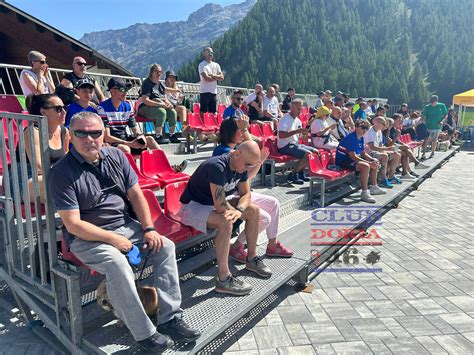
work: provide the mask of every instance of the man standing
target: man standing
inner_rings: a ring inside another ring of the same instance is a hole
[[[217,82],[224,80],[224,76],[222,72],[219,64],[213,61],[214,52],[211,47],[206,47],[203,52],[204,56],[204,60],[199,64],[198,69],[201,80],[200,81],[200,112],[203,113],[209,112],[216,113],[217,109],[217,102],[216,98],[217,92]]]
[[[190,328],[182,319],[181,296],[174,244],[167,238],[158,234],[154,227],[146,200],[138,184],[138,179],[123,153],[115,147],[103,147],[104,126],[100,117],[96,113],[82,112],[73,116],[70,126],[72,150],[52,168],[49,185],[50,195],[69,235],[66,241],[71,251],[85,264],[106,276],[107,292],[115,312],[128,328],[139,345],[146,352],[163,352],[173,344],[169,337],[174,340],[192,342],[200,336],[199,331]],[[160,305],[158,317],[158,327],[152,322],[145,312],[136,289],[134,274],[124,254],[132,248],[132,243],[144,242],[152,252],[150,256],[154,269],[154,284],[157,288]],[[138,220],[132,219],[130,215],[132,208]]]
[[[436,149],[438,137],[442,127],[442,122],[447,118],[448,110],[444,103],[439,103],[439,99],[437,95],[432,95],[430,99],[430,103],[424,106],[422,113],[422,117],[424,118],[427,130],[428,130],[429,136],[428,140],[425,141],[423,145],[423,153],[425,152],[426,146],[428,141],[431,141],[431,153],[429,158],[432,158]]]
[[[88,78],[92,82],[94,86],[94,90],[97,97],[93,102],[97,103],[101,102],[106,99],[100,88],[100,86],[91,76],[87,74],[87,63],[84,58],[80,57],[74,57],[72,65],[73,71],[66,74],[63,78],[61,84],[66,87],[71,89],[76,87],[77,82],[81,79]],[[77,96],[76,99],[80,99]]]
[[[87,111],[97,113],[96,108],[91,105],[91,101],[93,97],[94,89],[94,83],[88,78],[77,80],[75,90],[75,94],[78,99],[77,101],[72,103],[68,106],[65,124],[66,127],[69,127],[70,121],[72,116],[78,112]]]
[[[246,260],[246,269],[255,273],[261,277],[267,278],[271,277],[272,272],[256,254],[256,249],[258,233],[266,228],[269,224],[261,223],[259,207],[251,202],[251,192],[248,177],[248,171],[260,163],[260,150],[257,144],[251,141],[244,141],[229,153],[209,158],[199,166],[190,179],[180,199],[182,205],[178,215],[182,223],[205,233],[211,228],[217,229],[215,243],[218,271],[215,281],[215,292],[239,296],[250,294],[252,289],[251,285],[234,277],[230,272],[228,263],[231,233],[232,233],[233,223],[239,219],[245,221],[245,234],[248,250]]]
[[[288,179],[289,183],[301,185],[310,180],[306,175],[304,171],[308,166],[308,155],[318,150],[314,148],[303,144],[298,144],[300,134],[304,134],[308,133],[308,129],[302,127],[302,124],[298,117],[304,102],[300,99],[294,99],[291,105],[290,112],[286,113],[280,121],[278,128],[277,144],[278,150],[281,154],[290,155],[299,159],[293,171],[289,174]]]

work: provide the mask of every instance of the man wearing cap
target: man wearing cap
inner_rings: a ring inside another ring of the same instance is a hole
[[[431,153],[429,158],[433,158],[437,145],[437,140],[442,127],[442,122],[447,118],[448,110],[445,104],[439,102],[439,99],[437,95],[432,95],[430,99],[430,103],[424,106],[422,113],[422,116],[425,121],[426,127],[429,134],[429,138],[424,142],[423,147],[423,153],[425,153],[426,146],[429,140],[431,142]]]
[[[100,86],[91,76],[87,74],[87,63],[84,58],[80,57],[74,57],[72,65],[73,71],[66,74],[63,78],[60,84],[66,87],[71,89],[77,87],[77,82],[82,79],[88,79],[92,82],[94,87],[94,91],[97,97],[93,99],[95,103],[105,100],[105,97],[101,90]],[[77,95],[75,99],[80,99]]]
[[[289,89],[288,87],[287,95],[283,101],[281,109],[284,113],[288,112],[290,110],[290,106],[291,102],[295,99],[295,89],[291,87]]]
[[[217,102],[216,98],[217,92],[217,82],[225,79],[219,64],[213,61],[214,52],[211,47],[206,47],[203,52],[204,56],[204,60],[198,65],[198,71],[201,79],[200,82],[200,112],[204,113],[208,112],[215,113],[217,112]]]
[[[66,117],[65,126],[69,128],[70,121],[73,115],[79,112],[86,111],[90,112],[97,113],[97,111],[95,107],[91,105],[91,101],[93,97],[94,89],[94,83],[88,78],[77,80],[75,90],[75,94],[78,99],[74,102],[69,105],[67,109],[67,113]]]

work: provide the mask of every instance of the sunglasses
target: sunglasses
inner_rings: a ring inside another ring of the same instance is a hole
[[[355,128],[360,128],[365,131],[369,130],[368,129],[368,128],[363,126],[359,126]]]
[[[73,133],[77,138],[85,138],[88,136],[89,136],[95,139],[99,138],[103,133],[103,131],[101,130],[86,131],[80,130],[74,130]]]
[[[81,66],[87,66],[87,63],[83,62],[77,62],[74,64]]]
[[[44,107],[44,109],[55,109],[56,112],[59,113],[63,111],[63,110],[66,111],[66,106],[61,105],[58,105],[54,106]]]
[[[42,64],[47,64],[47,61],[45,60],[35,60],[32,62],[40,62]]]
[[[245,99],[241,98],[234,97],[235,100],[239,101],[243,101]]]
[[[114,87],[110,89],[114,89],[117,90],[123,93],[125,93],[129,90],[126,88],[121,87],[123,88],[121,88]]]
[[[251,169],[257,166],[255,165],[257,164],[245,164],[245,169]]]

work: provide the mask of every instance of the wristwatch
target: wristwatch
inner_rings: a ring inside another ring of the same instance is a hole
[[[237,207],[234,208],[242,213],[244,213],[244,209],[241,207],[237,206]]]
[[[151,231],[156,231],[156,228],[154,227],[148,227],[144,229],[143,232],[145,234]]]

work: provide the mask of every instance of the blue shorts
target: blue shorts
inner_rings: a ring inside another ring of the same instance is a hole
[[[307,152],[308,153],[316,152],[318,150],[317,149],[306,145],[300,144],[291,144],[291,143],[279,149],[278,148],[279,153],[293,156],[299,159],[305,158],[304,157]]]

